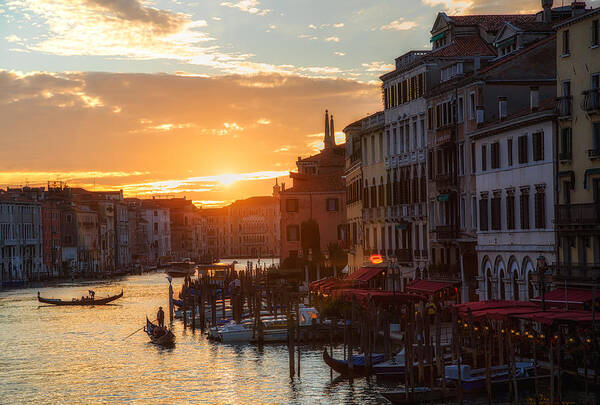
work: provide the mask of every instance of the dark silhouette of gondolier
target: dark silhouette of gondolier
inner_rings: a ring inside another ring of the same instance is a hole
[[[159,327],[164,327],[164,312],[161,306],[159,309],[157,313],[157,319]]]

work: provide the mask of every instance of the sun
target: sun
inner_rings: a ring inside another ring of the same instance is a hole
[[[217,176],[218,182],[225,186],[229,186],[238,180],[237,176],[233,174],[224,174]]]

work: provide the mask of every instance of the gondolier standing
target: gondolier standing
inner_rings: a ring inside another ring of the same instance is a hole
[[[161,306],[159,309],[157,313],[157,319],[159,327],[163,327],[164,329],[164,312]]]

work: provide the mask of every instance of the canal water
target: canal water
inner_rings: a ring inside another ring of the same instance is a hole
[[[176,320],[172,326],[178,340],[175,348],[165,349],[151,345],[143,330],[125,339],[128,335],[144,325],[146,315],[154,320],[158,306],[168,307],[168,283],[163,273],[152,273],[103,283],[67,283],[39,289],[42,296],[69,299],[86,295],[88,289],[94,289],[98,298],[124,290],[124,297],[110,305],[92,308],[78,307],[59,307],[39,305],[36,296],[38,289],[13,290],[0,292],[0,403],[13,404],[36,403],[59,403],[63,404],[102,403],[165,404],[200,403],[254,404],[259,403],[296,404],[387,404],[380,393],[394,388],[394,383],[384,383],[371,379],[358,379],[353,382],[330,378],[330,371],[323,362],[320,348],[303,347],[301,361],[301,376],[291,380],[289,376],[287,347],[283,345],[228,345],[210,342],[198,332],[183,329],[182,323]],[[488,401],[476,398],[468,400],[464,404],[484,404]],[[497,395],[494,403],[508,403],[505,398]],[[174,291],[179,291],[181,279],[175,279]],[[576,391],[570,393],[577,404],[579,396]],[[341,356],[339,347],[334,353]]]

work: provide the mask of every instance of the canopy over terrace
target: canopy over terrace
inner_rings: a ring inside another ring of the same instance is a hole
[[[347,301],[355,301],[363,307],[367,307],[371,303],[377,305],[401,305],[422,302],[428,299],[424,296],[416,294],[386,291],[363,289],[339,289],[332,292],[333,297]]]
[[[310,283],[309,287],[311,291],[325,293],[329,293],[333,290],[343,288],[347,288],[363,286],[378,276],[387,269],[384,267],[362,267],[347,277],[342,279],[331,277],[324,278]]]
[[[567,305],[571,305],[571,310],[575,308],[580,309],[585,305],[593,300],[594,296],[594,292],[592,290],[572,288],[559,288],[545,294],[544,301],[551,306],[557,306],[566,307]],[[542,296],[538,296],[530,300],[533,302],[542,302]],[[595,297],[596,299],[600,298],[600,293],[596,291]]]
[[[527,308],[533,311],[539,308],[539,304],[530,302],[503,300],[490,300],[486,301],[472,302],[454,305],[454,308],[457,308],[459,317],[463,318],[467,317],[470,309],[472,316],[476,311],[481,315],[486,311],[501,309],[516,308],[522,309]]]
[[[415,280],[409,283],[406,288],[408,292],[420,294],[428,296],[433,296],[439,293],[445,292],[455,288],[455,283],[442,281],[425,280],[419,279],[421,280]]]
[[[529,320],[543,324],[550,325],[556,322],[559,323],[591,323],[596,320],[592,318],[592,311],[572,310],[549,309],[551,310],[533,312],[514,315],[516,318]]]

